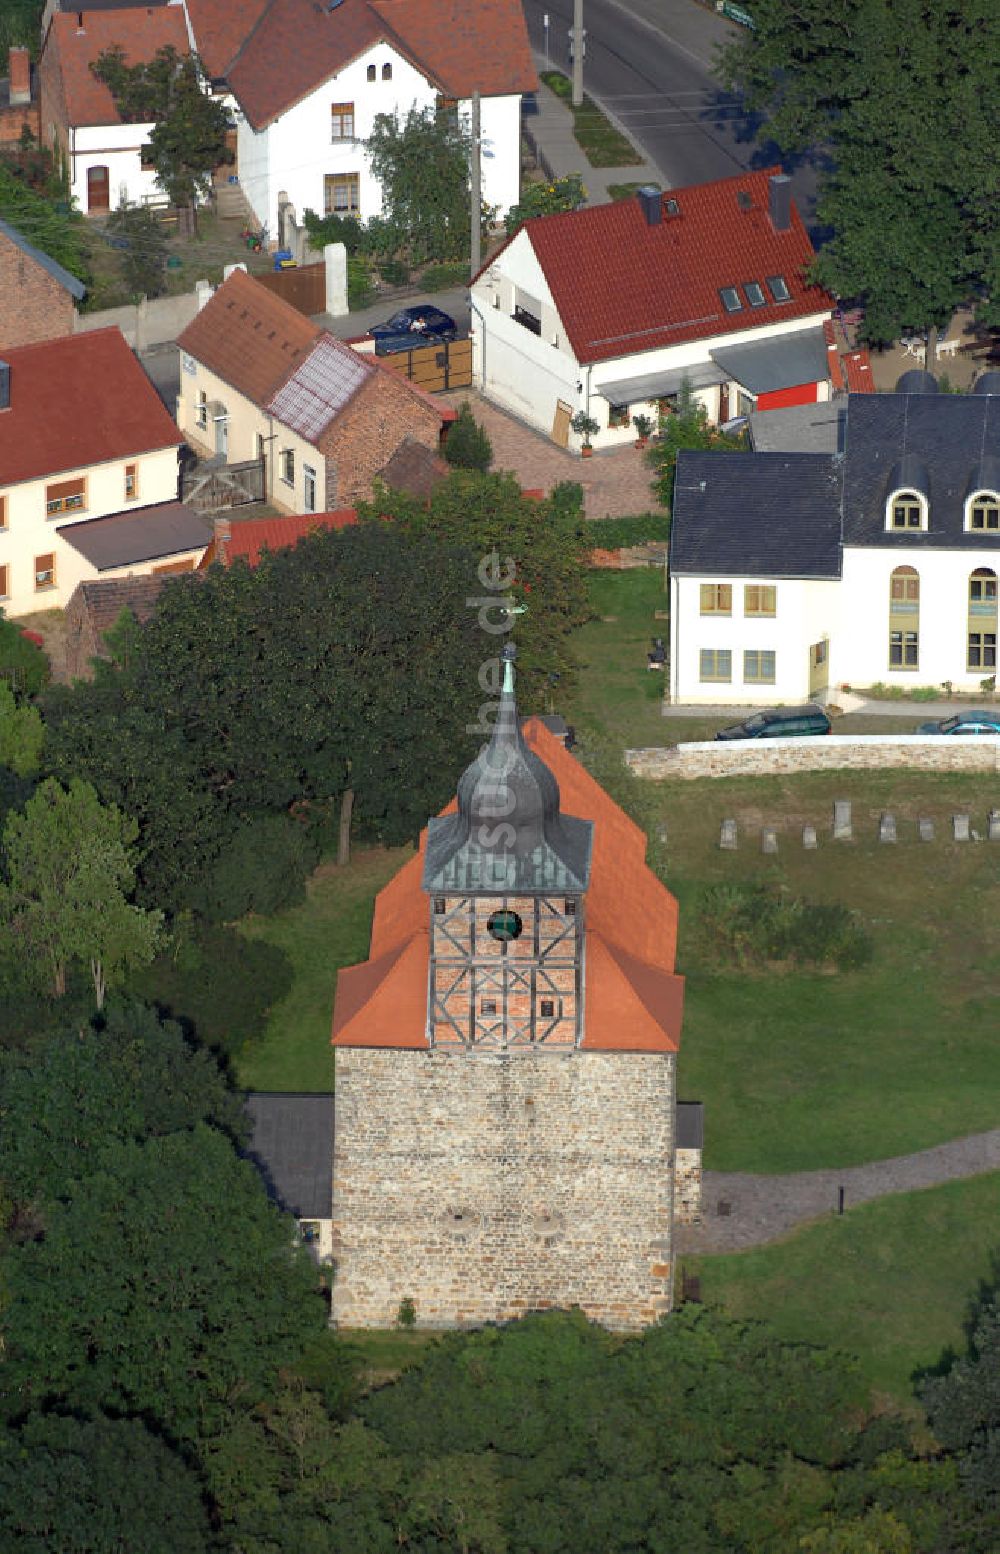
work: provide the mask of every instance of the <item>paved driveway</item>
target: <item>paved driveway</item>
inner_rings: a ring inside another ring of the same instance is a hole
[[[494,469],[513,471],[523,488],[549,490],[563,480],[578,481],[584,488],[586,517],[595,518],[659,511],[650,488],[651,472],[642,453],[631,444],[604,452],[598,451],[587,461],[558,447],[542,435],[470,389],[435,396],[457,408],[464,400],[469,400],[476,418],[484,427],[493,445]]]

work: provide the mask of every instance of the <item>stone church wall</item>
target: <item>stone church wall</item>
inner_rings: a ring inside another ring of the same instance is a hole
[[[333,1255],[335,1260],[332,1319],[343,1326],[392,1326],[404,1297],[413,1299],[418,1325],[453,1326],[507,1320],[533,1309],[578,1304],[590,1318],[616,1330],[638,1329],[670,1310],[672,1290],[674,1055],[668,1054],[518,1052],[514,1054],[338,1048],[336,1062]]]

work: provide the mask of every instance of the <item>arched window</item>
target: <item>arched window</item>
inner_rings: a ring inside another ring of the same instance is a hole
[[[918,668],[919,630],[919,575],[913,567],[903,566],[892,571],[890,582],[889,669],[914,670]]]
[[[967,501],[967,528],[974,532],[1000,531],[1000,494],[987,490],[974,492]]]
[[[989,568],[977,568],[969,577],[967,659],[967,669],[994,672],[997,666],[997,574]]]
[[[367,68],[367,80],[370,82],[375,82],[377,73],[375,64],[370,64]]]
[[[925,527],[926,499],[917,492],[910,490],[902,490],[891,494],[888,505],[887,526],[894,530],[917,530]]]
[[[384,63],[382,67],[382,80],[387,81],[392,79],[392,63]]]

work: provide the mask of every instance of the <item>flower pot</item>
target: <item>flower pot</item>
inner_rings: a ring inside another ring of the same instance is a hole
[[[581,448],[581,457],[588,458],[592,456],[593,452],[592,446],[588,444],[584,444]]]
[[[640,437],[635,440],[635,446],[638,450],[646,447],[648,440],[646,437]]]

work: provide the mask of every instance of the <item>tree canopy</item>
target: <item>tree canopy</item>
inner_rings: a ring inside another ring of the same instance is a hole
[[[677,457],[681,449],[736,451],[745,450],[746,440],[742,433],[728,434],[710,423],[705,407],[696,397],[689,381],[685,379],[681,385],[676,412],[661,417],[658,440],[649,448],[645,458],[654,471],[651,488],[658,502],[669,511],[672,506]]]
[[[817,278],[840,295],[865,304],[865,337],[878,343],[892,340],[905,328],[932,329],[945,324],[957,303],[972,297],[988,323],[1000,318],[1000,248],[996,242],[1000,173],[995,151],[995,128],[1000,116],[1000,13],[991,0],[964,0],[957,6],[934,0],[848,0],[836,7],[810,0],[791,8],[782,0],[754,0],[754,24],[725,53],[721,70],[729,85],[745,91],[751,105],[768,112],[768,131],[786,154],[817,146],[829,150],[833,168],[821,179],[817,218],[834,233],[815,264]]]
[[[457,113],[413,106],[402,120],[398,114],[377,116],[366,146],[372,173],[381,182],[383,193],[383,219],[395,234],[388,246],[405,252],[412,265],[431,260],[459,259],[469,251],[470,214],[469,197],[470,139]]]

